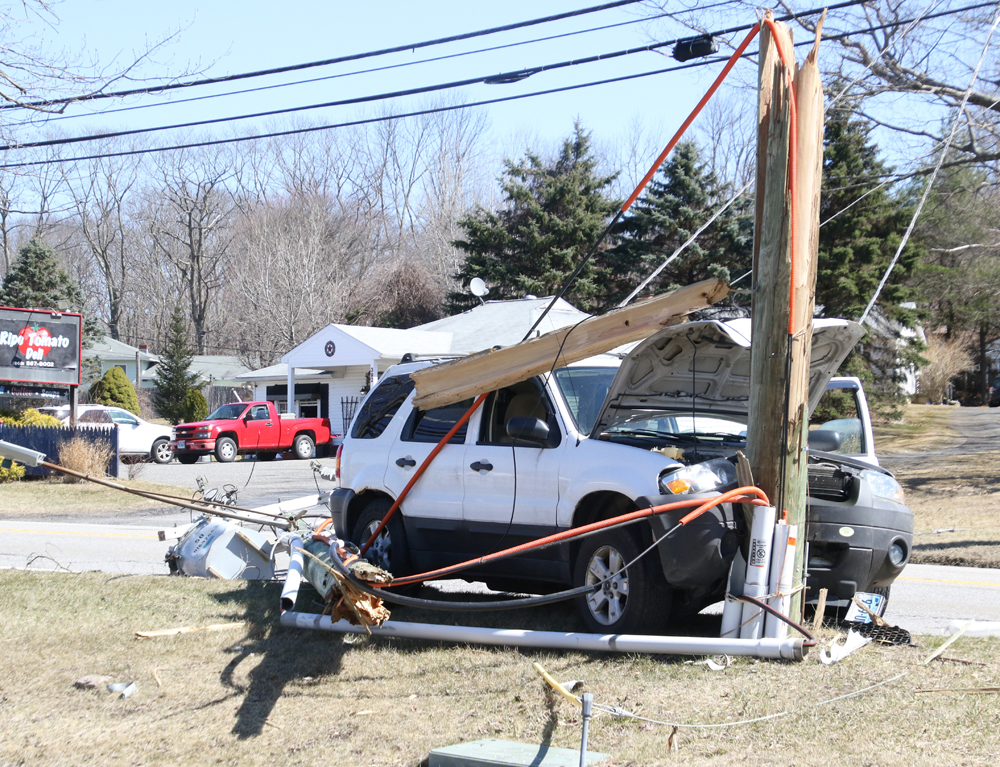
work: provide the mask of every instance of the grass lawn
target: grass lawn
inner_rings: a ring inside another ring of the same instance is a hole
[[[942,638],[920,638],[921,648],[867,646],[836,666],[821,666],[815,650],[800,663],[736,659],[726,671],[714,672],[680,658],[485,648],[383,638],[346,642],[340,635],[285,629],[277,625],[279,585],[162,577],[120,577],[5,571],[0,572],[0,732],[0,764],[65,765],[241,764],[420,765],[431,749],[465,741],[493,738],[579,749],[580,710],[550,693],[531,666],[537,660],[559,680],[583,680],[597,703],[616,705],[647,718],[679,723],[722,724],[793,710],[790,716],[728,727],[679,730],[677,751],[667,749],[672,726],[597,714],[590,727],[590,749],[611,754],[610,765],[727,765],[749,760],[756,765],[876,764],[881,765],[994,765],[1000,756],[1000,696],[963,692],[920,692],[993,686],[1000,672],[1000,641],[961,638],[944,653],[949,660],[922,663]],[[75,690],[74,680],[96,673],[139,686],[126,700],[104,690]],[[139,640],[136,631],[245,621],[227,630]],[[534,628],[548,615],[507,613],[505,624]],[[811,705],[859,690],[906,672],[904,678],[820,708]],[[398,608],[393,619],[422,619]]]
[[[0,516],[23,519],[45,516],[56,517],[77,517],[95,514],[115,514],[139,510],[167,510],[171,506],[89,482],[66,484],[60,479],[41,479],[37,480],[22,480],[0,486]],[[119,479],[113,481],[130,488],[190,498],[192,492],[187,488],[152,483],[140,480]]]

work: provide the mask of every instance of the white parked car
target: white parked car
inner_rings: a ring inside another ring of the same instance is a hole
[[[624,359],[605,354],[493,392],[427,468],[368,555],[396,576],[428,571],[635,510],[692,497],[710,497],[736,487],[735,452],[745,449],[748,424],[750,322],[706,322],[669,326],[636,346]],[[672,611],[692,614],[723,597],[731,560],[749,540],[741,506],[722,505],[700,516],[631,567],[625,568],[688,511],[673,512],[468,571],[466,576],[501,589],[535,592],[604,582],[599,590],[576,598],[579,613],[591,632],[629,633],[660,629]],[[832,602],[846,602],[858,591],[887,590],[909,558],[914,519],[892,474],[876,465],[869,418],[858,379],[837,379],[828,425],[811,423],[809,460],[808,600],[827,587]],[[423,460],[471,404],[470,400],[426,411],[414,410],[412,372],[431,363],[417,362],[391,367],[360,407],[340,450],[341,488],[333,492],[329,506],[337,535],[362,545]],[[815,410],[832,376],[863,332],[855,322],[817,319],[811,356],[809,412]]]
[[[77,422],[80,427],[118,426],[119,455],[128,458],[147,458],[161,464],[169,463],[173,457],[169,444],[172,430],[170,426],[149,423],[128,411],[118,407],[99,405],[80,405],[77,411]],[[66,426],[69,422],[69,405],[58,407],[42,407],[38,411],[58,417]]]

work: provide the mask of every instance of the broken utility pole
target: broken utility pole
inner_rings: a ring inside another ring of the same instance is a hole
[[[817,260],[822,157],[823,103],[817,60],[822,18],[817,28],[815,45],[797,72],[791,35],[786,25],[773,22],[773,14],[768,10],[760,32],[757,195],[753,268],[754,280],[749,417],[751,423],[778,427],[749,429],[747,451],[754,477],[780,512],[786,511],[789,524],[798,525],[801,540],[806,538],[808,379]],[[805,579],[804,546],[797,546],[792,584],[799,587]],[[802,591],[793,596],[790,617],[801,618]]]

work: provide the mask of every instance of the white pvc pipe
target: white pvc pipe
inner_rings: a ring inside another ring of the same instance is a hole
[[[253,511],[266,514],[280,514],[300,511],[320,504],[323,500],[322,495],[314,494],[309,495],[263,506],[254,508]]]
[[[731,566],[730,575],[728,583],[727,596],[725,600],[720,631],[720,636],[724,638],[739,638],[744,603],[728,596],[729,595],[743,595],[745,587],[746,563],[741,550],[737,550]]]
[[[770,594],[776,595],[768,599],[768,604],[783,615],[788,616],[790,611],[797,538],[797,526],[780,523],[775,527],[775,539],[771,565],[770,584]],[[765,616],[765,637],[774,638],[784,638],[788,633],[788,624],[770,613]]]
[[[768,592],[767,604],[773,608],[780,611],[781,605],[781,597],[777,596],[780,589],[780,581],[782,576],[788,539],[788,525],[780,520],[774,529],[768,581]],[[787,625],[768,612],[764,617],[764,636],[773,638],[787,635]]]
[[[745,590],[745,595],[757,598],[765,596],[767,592],[772,543],[775,525],[776,511],[775,507],[754,506]],[[743,607],[740,637],[744,639],[758,639],[764,636],[764,617],[762,609],[746,602]]]
[[[280,608],[283,613],[293,608],[297,597],[297,593],[301,583],[304,563],[303,550],[303,539],[297,535],[283,535],[278,544],[288,548],[290,556],[285,583],[283,587],[280,599]]]
[[[802,639],[735,639],[608,634],[569,633],[512,629],[494,629],[473,627],[387,621],[380,627],[370,627],[371,634],[378,636],[462,643],[604,652],[609,651],[702,656],[726,654],[775,659],[802,660],[807,652]],[[281,625],[292,628],[363,634],[366,630],[342,620],[334,623],[329,616],[296,612],[284,612],[280,619]]]

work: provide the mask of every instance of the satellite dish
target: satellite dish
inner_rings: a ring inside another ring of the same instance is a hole
[[[489,290],[484,281],[484,280],[478,277],[471,278],[469,285],[469,290],[474,295],[481,298],[489,293]]]

